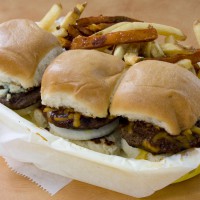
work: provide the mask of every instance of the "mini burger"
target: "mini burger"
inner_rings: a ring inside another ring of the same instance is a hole
[[[142,61],[132,66],[127,72],[120,83],[112,99],[110,110],[111,115],[123,117],[120,123],[120,134],[123,139],[122,146],[127,155],[134,155],[134,151],[138,149],[142,149],[155,155],[161,154],[170,155],[195,147],[200,147],[200,80],[189,71],[177,65],[159,61]]]
[[[98,146],[102,141],[102,137],[108,135],[115,130],[118,125],[118,118],[113,118],[108,112],[110,101],[116,85],[124,70],[125,65],[124,62],[116,57],[94,50],[71,50],[63,53],[56,58],[50,65],[45,72],[42,81],[41,92],[42,104],[45,105],[43,112],[48,121],[50,132],[63,138],[73,140],[75,143],[79,141],[79,145],[86,146],[95,150],[93,147]],[[115,142],[104,138],[102,148],[106,146],[113,146]],[[96,150],[106,153],[112,154],[112,151],[105,152],[104,150]],[[92,146],[90,140],[92,140]]]
[[[63,51],[59,44],[58,40],[51,34],[45,31],[38,27],[36,23],[32,21],[24,19],[16,19],[0,24],[0,102],[10,108],[18,111],[25,114],[32,108],[40,102],[40,86],[43,73],[48,64],[59,54]]]

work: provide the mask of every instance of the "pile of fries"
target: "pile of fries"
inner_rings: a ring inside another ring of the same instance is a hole
[[[186,37],[182,31],[174,27],[168,26],[162,24],[150,23],[145,22],[135,19],[123,16],[102,16],[81,18],[81,14],[85,9],[87,3],[77,4],[72,11],[68,12],[65,17],[61,17],[62,7],[60,4],[54,4],[44,17],[38,24],[42,28],[50,32],[56,36],[60,42],[63,48],[67,50],[72,49],[94,49],[108,53],[118,57],[124,60],[128,67],[142,60],[147,60],[151,59],[164,61],[172,63],[176,63],[183,67],[184,67],[191,71],[200,78],[200,49],[196,49],[182,45],[180,42],[186,40]],[[194,21],[194,27],[193,27],[195,35],[200,46],[200,21]],[[158,42],[157,37],[164,36],[163,42]]]

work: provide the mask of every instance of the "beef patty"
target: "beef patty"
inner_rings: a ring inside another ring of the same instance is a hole
[[[8,100],[6,97],[2,97],[0,98],[0,102],[11,109],[16,110],[22,109],[32,105],[40,101],[41,100],[40,93],[40,87],[35,87],[33,88],[32,88],[26,92],[16,93],[10,93],[11,96]]]
[[[128,122],[128,120],[123,119],[120,124],[121,128],[121,134],[122,138],[124,138],[130,146],[140,148],[145,150],[154,154],[174,154],[193,147],[200,147],[200,120],[198,121],[197,122],[193,128],[186,130],[180,133],[180,135],[173,136],[168,134],[164,129],[142,121]]]
[[[58,127],[70,129],[86,130],[89,129],[96,129],[101,127],[111,122],[117,118],[94,118],[85,116],[77,112],[76,112],[72,109],[66,109],[62,108],[53,110],[49,109],[50,110],[44,108],[43,111],[49,122],[53,124]]]

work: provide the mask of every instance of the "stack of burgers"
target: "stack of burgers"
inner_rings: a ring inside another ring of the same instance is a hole
[[[200,146],[200,80],[189,71],[175,64],[159,61],[142,61],[126,69],[125,63],[120,59],[111,55],[94,50],[70,50],[62,53],[62,49],[54,36],[38,27],[35,23],[28,20],[13,20],[0,25],[0,102],[12,109],[21,113],[33,112],[37,123],[43,127],[48,128],[50,132],[77,144],[98,152],[121,155],[129,157],[140,158],[151,159],[153,155],[159,155],[166,156],[181,152],[188,149]],[[23,38],[19,30],[23,30]]]

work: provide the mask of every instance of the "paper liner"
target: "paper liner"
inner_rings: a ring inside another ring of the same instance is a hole
[[[199,166],[200,162],[200,149],[198,148],[193,149],[166,158],[158,162],[152,162],[145,160],[141,160],[129,159],[117,156],[106,155],[89,150],[71,143],[59,137],[52,135],[48,131],[39,128],[30,122],[22,118],[12,111],[4,106],[0,104],[0,154],[22,162],[32,163],[39,168],[51,172],[67,177],[78,180],[115,191],[132,196],[139,197],[143,197],[148,196],[174,182],[181,177]]]
[[[17,161],[16,160],[5,157],[4,158],[6,163],[11,170],[18,174],[27,178],[31,181],[34,182],[38,187],[51,194],[49,195],[53,195],[56,193],[65,186],[72,181],[71,179],[52,173],[42,170],[34,166],[33,164],[29,163],[25,163]]]

